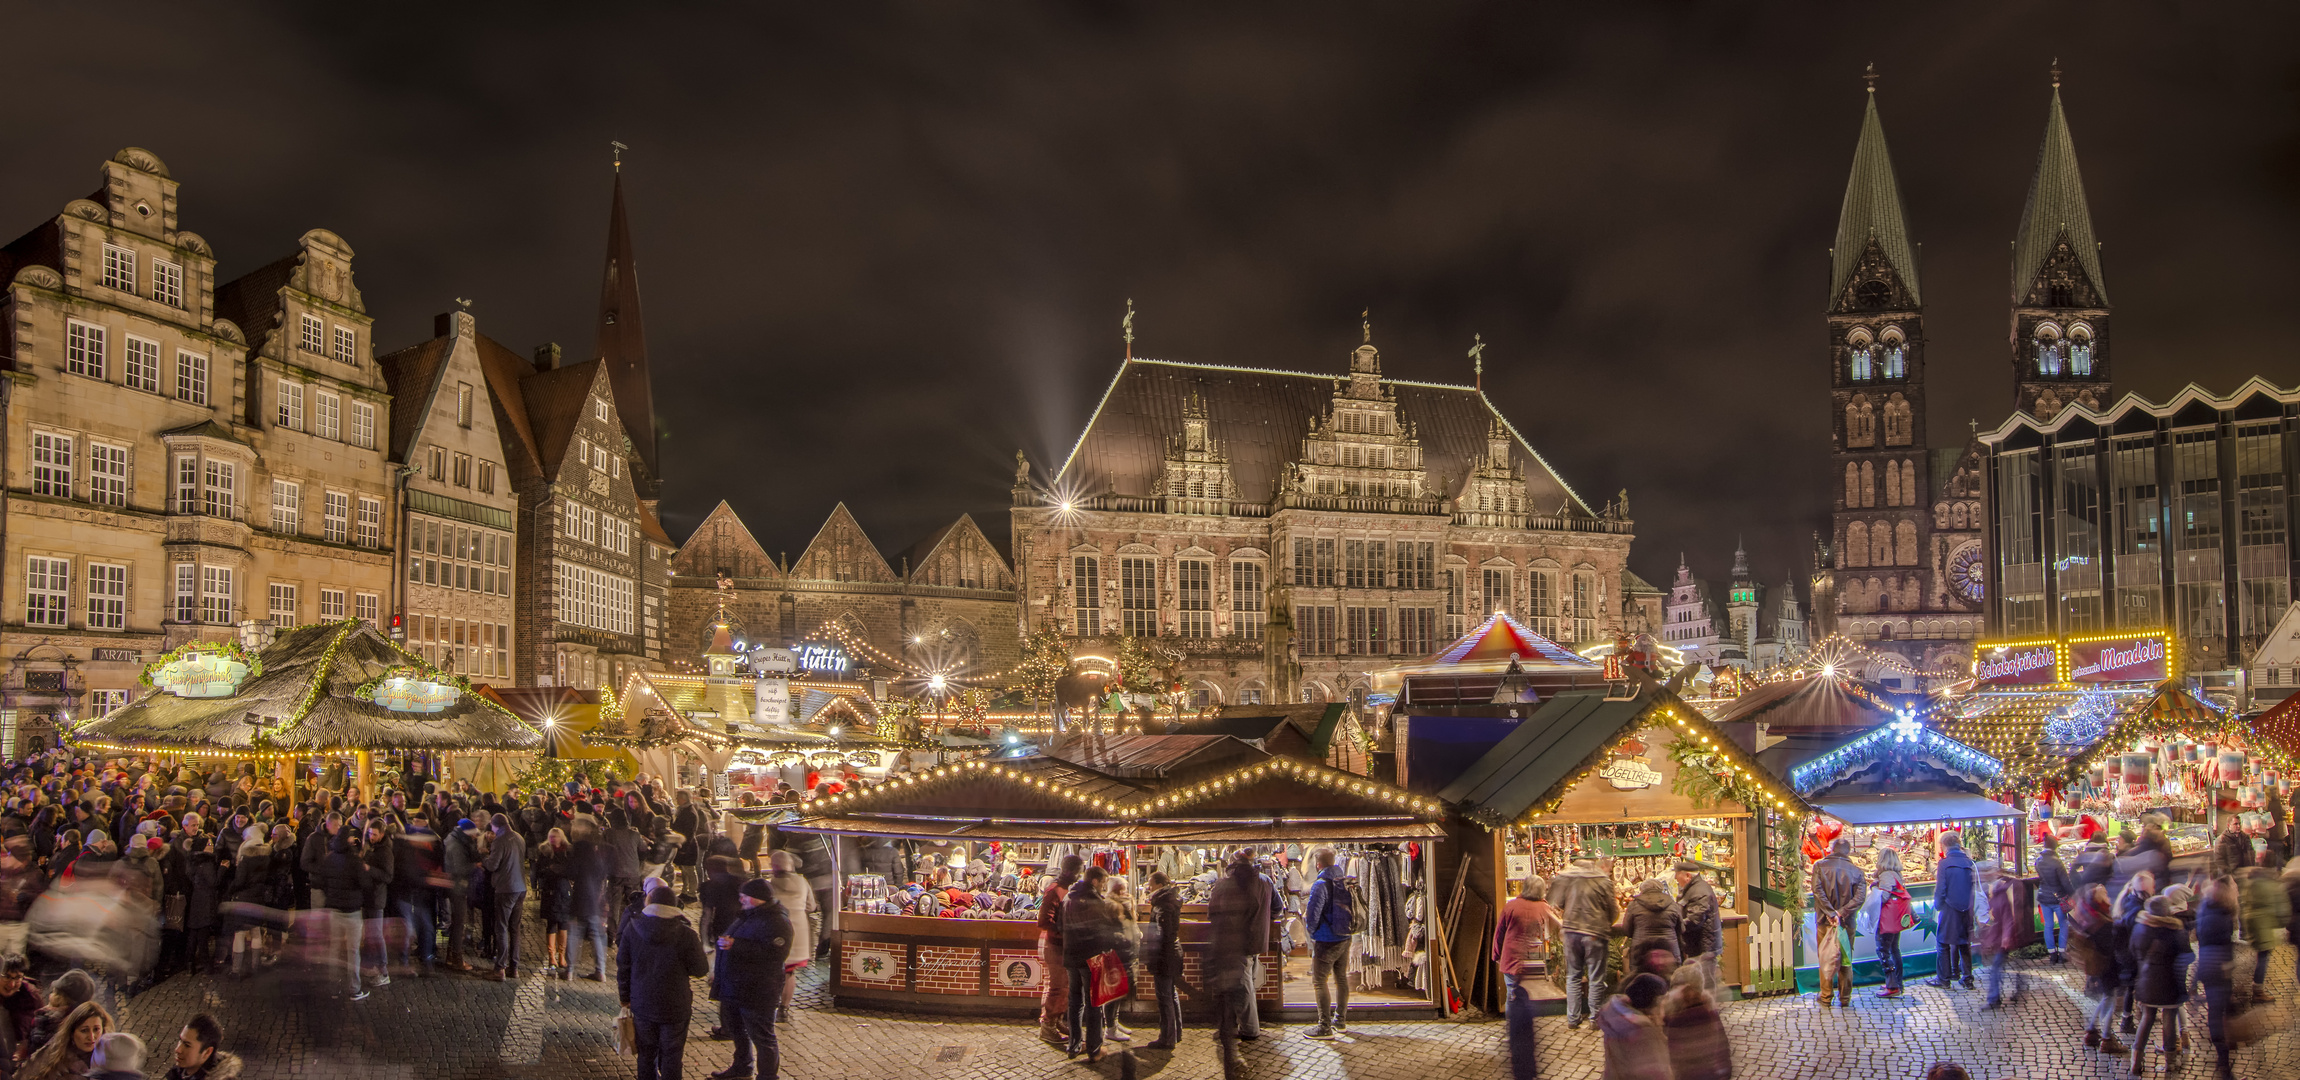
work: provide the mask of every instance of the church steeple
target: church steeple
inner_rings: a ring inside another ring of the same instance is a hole
[[[2109,329],[2110,304],[2087,199],[2061,99],[2058,61],[2052,70],[2052,94],[2044,133],[2017,233],[2012,243],[2010,349],[2015,378],[2016,407],[2046,421],[2072,403],[2098,408],[2112,400]]]
[[[635,253],[631,239],[618,155],[612,194],[609,232],[599,308],[597,355],[604,363],[625,431],[637,452],[633,477],[639,496],[652,510],[660,488],[657,427],[652,401],[651,382]]]
[[[1854,305],[1872,309],[1893,306],[1915,308],[1922,305],[1918,271],[1899,188],[1876,105],[1874,64],[1869,66],[1865,113],[1841,210],[1835,243],[1832,249],[1831,311],[1846,311]]]

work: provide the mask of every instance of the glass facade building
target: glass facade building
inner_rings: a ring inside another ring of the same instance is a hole
[[[2236,667],[2248,660],[2293,601],[2296,572],[2291,536],[2300,526],[2290,492],[2300,469],[2300,388],[2285,390],[2257,378],[2223,398],[2192,386],[2162,405],[2129,395],[2102,413],[2074,406],[2043,422],[2023,412],[1980,438],[1986,453],[1987,608],[1992,636],[2057,635],[2167,628],[2179,636],[2191,670]]]

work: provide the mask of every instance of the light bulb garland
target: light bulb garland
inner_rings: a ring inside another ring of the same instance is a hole
[[[1877,728],[1823,755],[1792,768],[1789,781],[1800,795],[1808,796],[1832,786],[1891,755],[1917,752],[1938,760],[1949,771],[1986,787],[2004,772],[2004,763],[1974,748],[1917,723],[1912,711],[1904,711],[1896,722]]]
[[[896,778],[859,792],[847,792],[816,800],[811,806],[846,813],[865,813],[910,789],[924,785],[960,781],[1000,781],[1031,792],[1056,795],[1115,820],[1139,820],[1165,814],[1236,791],[1240,785],[1267,779],[1287,779],[1384,803],[1399,812],[1427,818],[1441,817],[1446,809],[1440,801],[1346,772],[1288,758],[1273,758],[1200,782],[1117,799],[1095,796],[1060,783],[1051,783],[1031,770],[978,758]]]

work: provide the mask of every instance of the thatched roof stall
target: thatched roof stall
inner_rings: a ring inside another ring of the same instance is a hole
[[[235,757],[270,757],[372,751],[533,750],[543,745],[543,733],[356,619],[294,628],[280,633],[270,647],[253,657],[228,644],[193,642],[148,667],[145,680],[154,688],[128,707],[82,722],[71,735],[73,743],[93,749]]]

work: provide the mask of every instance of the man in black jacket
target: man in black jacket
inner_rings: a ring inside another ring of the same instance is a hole
[[[648,903],[630,921],[617,951],[618,996],[633,1016],[637,1057],[637,1080],[679,1080],[683,1075],[683,1053],[693,1009],[691,979],[704,976],[709,969],[699,936],[676,905],[676,893],[660,885],[647,895]]]
[[[734,1057],[729,1069],[710,1074],[712,1080],[739,1080],[752,1076],[755,1055],[758,1080],[775,1080],[779,1070],[779,1053],[773,1017],[780,1000],[793,927],[789,911],[774,899],[768,882],[755,877],[740,885],[740,911],[727,931],[716,939],[718,959],[714,966],[713,987],[719,999],[721,1026],[734,1036]]]
[[[351,1001],[362,1000],[370,996],[361,979],[362,910],[368,890],[374,883],[366,862],[349,830],[340,830],[328,842],[328,853],[311,867],[313,884],[320,892],[330,920],[332,949],[337,959],[348,971]]]
[[[491,974],[484,976],[494,981],[517,977],[523,902],[527,891],[524,841],[505,814],[497,813],[492,817],[493,845],[482,863],[493,890],[497,966]]]
[[[1697,964],[1703,975],[1705,987],[1714,990],[1718,984],[1717,958],[1723,946],[1720,902],[1710,882],[1702,874],[1703,864],[1690,859],[1680,859],[1674,865],[1675,880],[1679,888],[1679,903],[1683,919],[1680,939],[1682,953],[1687,963]]]
[[[683,788],[674,789],[677,807],[672,817],[670,828],[679,835],[680,839],[672,860],[676,868],[683,901],[699,896],[701,883],[699,869],[700,845],[698,841],[703,828],[703,815],[694,802],[692,793]]]

